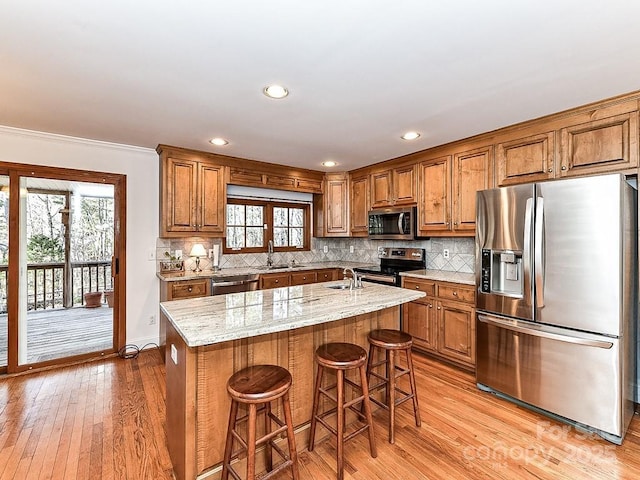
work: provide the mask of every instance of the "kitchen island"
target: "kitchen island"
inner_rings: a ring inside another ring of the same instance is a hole
[[[351,342],[367,348],[367,333],[376,328],[399,328],[400,305],[424,296],[423,292],[367,283],[363,289],[341,290],[328,288],[345,282],[329,282],[167,302],[161,304],[162,321],[166,323],[167,337],[166,360],[166,382],[167,440],[176,478],[180,480],[191,480],[215,471],[222,461],[230,402],[226,390],[226,381],[235,372],[252,364],[273,364],[288,368],[293,378],[290,398],[298,450],[306,448],[314,385],[314,351],[321,344],[332,341]]]

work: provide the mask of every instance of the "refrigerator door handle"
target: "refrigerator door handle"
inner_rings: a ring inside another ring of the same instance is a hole
[[[534,234],[534,264],[535,292],[536,304],[537,308],[544,307],[544,249],[544,200],[542,197],[538,197],[536,201],[535,229]]]
[[[529,327],[525,327],[518,324],[514,321],[503,320],[496,318],[490,318],[484,315],[478,314],[478,321],[501,328],[528,335],[560,341],[580,345],[605,349],[611,349],[614,343],[600,340],[582,338],[569,335],[552,332],[545,330],[538,325]]]
[[[524,300],[526,305],[528,306],[532,305],[531,296],[532,289],[531,282],[531,275],[532,271],[531,266],[531,228],[533,221],[533,198],[528,198],[526,201],[525,211],[524,228],[523,256],[524,284]]]

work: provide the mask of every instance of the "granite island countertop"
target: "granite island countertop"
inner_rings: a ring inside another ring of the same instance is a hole
[[[215,296],[176,300],[161,303],[160,308],[190,348],[202,346],[325,323],[397,306],[425,296],[424,292],[383,285],[367,283],[364,288],[351,290],[337,290],[326,287],[330,285],[344,284],[343,281],[328,282]]]
[[[161,280],[169,282],[188,280],[192,280],[200,278],[222,278],[235,275],[256,274],[267,274],[285,272],[326,269],[352,267],[368,267],[377,266],[378,264],[363,263],[355,262],[336,262],[318,262],[308,263],[281,268],[268,269],[263,266],[255,266],[232,268],[226,268],[214,271],[212,270],[204,270],[198,273],[191,271],[185,271],[176,273],[170,272],[157,272],[156,275]]]
[[[427,270],[424,269],[412,271],[402,272],[399,274],[404,277],[410,277],[430,280],[448,282],[469,285],[475,285],[475,274],[471,273],[464,273],[436,270]]]

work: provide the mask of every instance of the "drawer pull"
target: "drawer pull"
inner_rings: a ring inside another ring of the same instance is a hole
[[[188,292],[192,292],[193,288],[194,287],[190,286],[188,288]]]
[[[455,291],[452,292],[453,296],[457,296],[457,292]]]

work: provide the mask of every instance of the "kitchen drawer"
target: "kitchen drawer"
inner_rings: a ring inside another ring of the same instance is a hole
[[[317,282],[317,273],[314,271],[304,271],[302,272],[297,272],[291,273],[291,285],[301,285],[315,283]]]
[[[260,289],[268,289],[272,288],[285,287],[290,285],[290,277],[289,273],[282,273],[280,274],[273,274],[261,275],[260,280]]]
[[[174,300],[179,299],[191,298],[205,296],[209,295],[209,288],[210,279],[202,279],[200,280],[172,282],[170,288],[171,291],[170,298]]]
[[[403,288],[405,288],[424,292],[428,295],[435,295],[435,281],[404,277],[403,280]]]
[[[338,274],[339,270],[337,269],[324,269],[322,270],[317,270],[317,282],[324,282],[336,280],[340,278]]]
[[[442,299],[445,299],[463,302],[471,304],[475,304],[475,288],[471,286],[464,286],[456,284],[451,284],[439,283],[437,296]]]

